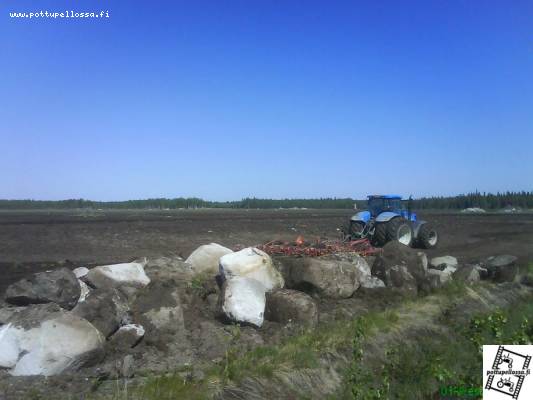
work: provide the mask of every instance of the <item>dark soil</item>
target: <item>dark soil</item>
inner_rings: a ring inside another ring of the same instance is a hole
[[[339,237],[338,229],[353,212],[348,210],[202,210],[139,211],[106,211],[90,212],[66,211],[0,212],[0,294],[6,286],[32,272],[55,268],[60,261],[69,266],[80,266],[129,261],[140,256],[152,257],[170,254],[180,254],[186,257],[199,245],[214,242],[230,247],[261,244],[274,239],[294,240],[299,234],[311,241],[319,237],[332,239]],[[421,217],[432,222],[440,232],[440,243],[438,248],[428,252],[430,256],[450,254],[458,257],[461,262],[474,262],[495,254],[512,254],[518,256],[520,264],[533,260],[533,214],[506,215],[500,214],[476,215],[421,213]]]

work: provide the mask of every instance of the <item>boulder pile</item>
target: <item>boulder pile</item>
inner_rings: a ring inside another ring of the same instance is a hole
[[[66,268],[34,274],[11,285],[7,288],[4,298],[7,304],[2,310],[0,321],[0,367],[8,370],[11,375],[55,375],[99,362],[103,358],[106,339],[129,323],[129,307],[127,295],[146,286],[150,281],[144,271],[142,262],[121,264],[96,267],[92,269],[78,268],[72,271]],[[139,328],[138,333],[144,330]]]
[[[31,275],[8,286],[0,305],[0,368],[14,376],[35,375],[49,376],[83,370],[99,377],[104,373],[114,376],[133,376],[136,370],[164,371],[199,360],[208,361],[220,359],[226,352],[230,342],[235,339],[234,325],[240,325],[238,339],[243,350],[266,343],[265,332],[273,335],[285,330],[316,327],[327,314],[329,305],[346,302],[352,297],[374,292],[412,295],[440,287],[452,281],[460,281],[472,284],[484,278],[504,282],[517,280],[516,257],[506,255],[491,257],[477,264],[463,264],[450,255],[428,259],[426,254],[395,242],[389,242],[377,256],[363,257],[355,252],[336,253],[316,257],[306,256],[272,256],[254,247],[234,251],[215,243],[199,246],[186,260],[173,256],[88,268],[82,266],[71,270],[65,267]]]

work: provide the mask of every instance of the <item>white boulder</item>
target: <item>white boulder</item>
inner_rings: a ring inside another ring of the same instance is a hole
[[[63,310],[55,310],[42,312],[33,310],[27,313],[23,311],[15,317],[13,322],[3,327],[0,333],[0,366],[10,368],[9,373],[14,376],[42,375],[47,376],[60,374],[69,368],[77,368],[102,351],[105,339],[95,327],[87,321]]]
[[[248,323],[257,327],[261,327],[263,323],[266,301],[266,287],[260,282],[251,278],[240,276],[234,276],[224,282],[220,295],[220,300],[221,310],[227,319],[236,322]]]
[[[221,257],[227,254],[233,253],[233,251],[216,243],[209,243],[211,244],[201,246],[194,250],[189,257],[184,261],[192,266],[191,267],[194,273],[211,273],[215,275],[219,272],[219,261]]]
[[[11,368],[15,366],[18,360],[19,355],[20,351],[18,343],[18,339],[15,330],[11,329],[12,323],[5,325],[0,328],[0,368]]]
[[[85,267],[79,267],[72,270],[72,271],[76,277],[77,278],[79,279],[87,275],[89,271],[89,269]]]
[[[455,257],[447,255],[448,256],[444,256],[436,257],[432,258],[430,262],[430,266],[435,269],[441,269],[441,270],[447,267],[450,267],[457,268],[458,264],[458,260]]]
[[[80,296],[77,303],[84,302],[90,292],[90,289],[86,283],[79,279],[78,279],[80,286],[81,291]]]
[[[483,209],[478,207],[470,207],[472,208],[467,208],[462,210],[461,212],[466,213],[483,213],[487,212]]]
[[[150,283],[150,279],[145,273],[143,264],[138,262],[133,262],[131,263],[125,263],[102,266],[95,267],[89,271],[85,278],[88,283],[97,288],[127,287],[142,288]]]
[[[144,336],[145,332],[144,328],[142,325],[136,324],[128,324],[118,328],[120,329],[116,332],[118,333],[125,332],[133,333],[136,337],[141,338]]]
[[[273,265],[272,260],[268,254],[256,248],[249,247],[237,252],[230,253],[225,255],[220,258],[220,273],[227,279],[234,277],[245,277],[253,279],[260,282],[268,291],[278,288],[283,288],[284,284],[284,280],[281,274]]]

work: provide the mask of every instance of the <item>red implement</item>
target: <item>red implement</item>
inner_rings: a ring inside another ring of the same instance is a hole
[[[294,243],[286,242],[272,241],[256,247],[264,251],[268,254],[273,255],[306,256],[314,257],[329,254],[346,252],[357,253],[363,256],[372,255],[381,251],[381,249],[372,246],[368,239],[362,239],[344,242],[340,241],[321,241],[319,240],[315,243],[306,243],[300,235]]]

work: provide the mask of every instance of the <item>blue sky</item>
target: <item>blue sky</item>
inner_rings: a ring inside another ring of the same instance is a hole
[[[369,193],[400,193],[406,195],[445,195],[473,191],[533,190],[533,1],[365,1],[98,1],[4,0],[0,7],[0,198],[124,200],[135,198],[197,196],[214,200],[230,200],[245,197],[361,197]],[[110,19],[12,19],[8,12],[40,11],[109,11]]]

